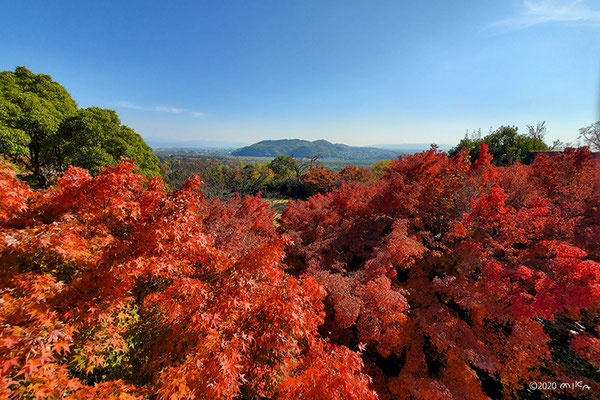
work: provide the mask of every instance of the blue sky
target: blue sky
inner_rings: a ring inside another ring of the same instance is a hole
[[[357,145],[388,143],[456,143],[469,130],[515,124],[524,132],[526,126],[545,120],[549,130],[548,140],[575,141],[578,129],[600,119],[600,0],[577,1],[521,0],[493,1],[347,1],[159,1],[6,1],[2,2],[3,17],[0,26],[0,70],[11,70],[18,65],[49,74],[66,88],[81,107],[96,106],[116,109],[122,121],[147,138],[198,139],[251,143],[263,139],[289,138],[320,139]]]

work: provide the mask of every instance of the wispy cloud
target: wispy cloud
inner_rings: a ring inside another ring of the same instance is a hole
[[[121,100],[114,103],[114,106],[120,108],[125,108],[138,110],[142,110],[144,108],[130,102]]]
[[[172,113],[179,114],[185,111],[184,109],[175,107],[167,106],[155,106],[154,109],[155,111],[162,112]]]
[[[553,23],[560,23],[572,25],[600,25],[600,10],[595,10],[589,7],[585,1],[581,0],[560,1],[554,0],[524,0],[519,13],[515,16],[497,21],[490,25],[491,27],[496,26],[503,26],[517,28],[525,28],[540,24]]]
[[[117,108],[124,108],[137,110],[159,112],[163,113],[180,114],[186,114],[192,117],[197,118],[201,118],[206,115],[204,112],[188,110],[188,109],[164,105],[148,107],[141,106],[125,100],[121,100],[113,103],[113,106]]]

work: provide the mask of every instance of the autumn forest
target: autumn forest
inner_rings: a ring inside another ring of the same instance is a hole
[[[528,382],[583,382],[585,389],[562,389],[563,398],[591,398],[586,390],[599,391],[600,337],[600,240],[598,174],[596,162],[587,148],[538,156],[531,165],[494,166],[484,143],[474,164],[465,149],[453,157],[434,149],[394,160],[381,176],[364,181],[349,179],[332,191],[291,203],[274,225],[273,212],[259,196],[205,199],[201,177],[190,178],[179,190],[167,192],[161,178],[138,175],[131,160],[101,169],[94,177],[80,167],[70,167],[52,187],[34,190],[17,178],[14,167],[3,161],[0,171],[0,251],[1,273],[0,344],[2,397],[20,398],[379,399],[507,398],[532,396]],[[550,398],[559,392],[537,393]]]

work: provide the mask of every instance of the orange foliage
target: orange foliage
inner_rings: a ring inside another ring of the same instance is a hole
[[[333,399],[478,399],[538,396],[526,387],[530,381],[579,381],[600,392],[597,370],[600,359],[600,215],[599,176],[595,160],[586,148],[539,156],[532,165],[494,166],[484,144],[477,162],[470,164],[466,150],[451,158],[436,149],[394,160],[379,178],[364,169],[349,166],[337,174],[325,169],[310,169],[302,178],[316,196],[291,204],[281,217],[281,231],[274,228],[273,213],[259,197],[234,197],[227,202],[204,199],[199,178],[192,178],[177,192],[167,193],[160,179],[145,180],[128,160],[103,170],[94,178],[80,168],[70,168],[52,189],[33,191],[18,180],[10,165],[0,163],[0,304],[0,398]],[[590,393],[561,390],[565,396],[586,398]]]
[[[348,165],[340,170],[338,173],[339,180],[349,182],[366,182],[374,179],[374,174],[372,170],[368,168],[359,167],[352,165]]]
[[[332,189],[335,184],[336,180],[336,174],[330,170],[326,168],[322,168],[312,167],[306,173],[302,175],[302,180],[305,187],[308,195],[313,195],[319,193],[323,193],[327,192]]]
[[[198,178],[188,181],[181,190],[167,195],[160,179],[149,180],[133,173],[136,165],[124,160],[120,165],[104,169],[94,178],[80,168],[70,168],[54,188],[33,192],[19,182],[8,166],[0,168],[0,185],[9,194],[0,201],[0,296],[0,397],[32,398],[119,398],[222,399],[245,398],[376,398],[362,369],[362,360],[358,353],[320,338],[317,328],[323,321],[323,291],[310,276],[299,279],[284,273],[281,262],[288,239],[276,232],[268,205],[257,197],[235,198],[227,202],[203,199]]]

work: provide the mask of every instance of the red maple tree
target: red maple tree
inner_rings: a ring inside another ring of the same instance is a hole
[[[190,179],[179,191],[167,193],[159,178],[147,182],[127,160],[92,177],[80,168],[70,168],[55,187],[35,192],[19,181],[9,164],[0,164],[0,299],[0,398],[161,398],[386,399],[507,398],[531,396],[526,384],[537,381],[580,382],[599,391],[600,237],[598,174],[596,163],[586,148],[539,156],[532,165],[493,166],[485,145],[472,165],[465,150],[453,158],[434,150],[394,160],[379,179],[348,167],[338,189],[291,204],[281,217],[282,232],[276,230],[266,203],[256,197],[235,197],[226,202],[204,199],[199,178]],[[589,398],[589,393],[561,388],[557,391],[573,398]],[[316,183],[334,182],[335,175],[314,172]]]
[[[342,185],[341,189],[290,205],[280,221],[295,243],[288,249],[286,261],[297,276],[311,276],[326,289],[326,322],[320,331],[334,342],[352,348],[366,343],[363,359],[381,399],[509,398],[526,394],[528,382],[544,380],[564,381],[578,379],[599,392],[597,347],[600,295],[597,167],[588,149],[570,150],[555,156],[540,155],[532,165],[493,167],[485,143],[475,164],[470,163],[465,149],[452,159],[435,149],[393,161],[382,178],[372,183]],[[568,393],[585,399],[590,393]],[[565,329],[572,332],[564,345]],[[573,359],[578,358],[580,367],[574,366]]]
[[[311,277],[295,278],[284,272],[281,262],[288,239],[276,232],[268,205],[257,197],[234,198],[227,202],[205,199],[198,190],[202,182],[192,178],[178,192],[166,193],[159,178],[148,181],[133,172],[135,164],[124,160],[120,165],[106,168],[93,178],[86,171],[72,166],[53,188],[34,192],[18,181],[9,166],[0,165],[0,185],[8,195],[0,198],[0,298],[0,396],[20,398],[188,398],[225,399],[240,398],[375,399],[368,376],[361,372],[363,363],[358,353],[320,338],[317,328],[323,321],[323,291]]]

